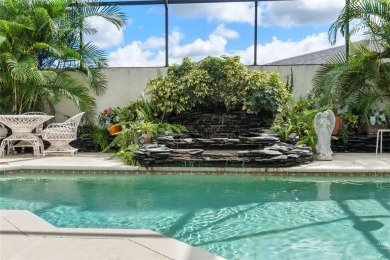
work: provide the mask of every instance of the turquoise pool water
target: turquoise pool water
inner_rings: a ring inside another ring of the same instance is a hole
[[[47,221],[58,227],[137,228],[151,229],[229,259],[390,259],[390,179],[376,179],[372,181],[367,179],[307,178],[268,177],[245,175],[210,176],[178,175],[47,175],[22,175],[0,176],[0,209],[26,209],[35,213]]]

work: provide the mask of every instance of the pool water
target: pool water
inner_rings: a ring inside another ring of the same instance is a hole
[[[194,175],[20,175],[0,176],[0,209],[25,209],[33,212],[57,227],[71,227],[151,229],[228,259],[390,259],[390,179],[374,179],[376,180],[345,178],[306,178],[270,177],[246,175],[226,175],[220,176]]]

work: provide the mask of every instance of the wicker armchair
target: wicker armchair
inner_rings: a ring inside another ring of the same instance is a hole
[[[43,157],[47,154],[54,153],[70,153],[72,155],[79,150],[69,145],[70,142],[77,139],[77,129],[82,117],[84,113],[84,111],[72,117],[66,121],[62,123],[56,123],[50,124],[47,128],[42,131],[42,139],[47,141],[51,144],[49,148],[43,151]]]
[[[0,123],[0,139],[2,139],[6,137],[8,132],[8,130],[4,125]]]
[[[14,152],[12,153],[16,154],[16,152],[15,148],[21,148],[21,152],[24,153],[25,147],[33,147],[33,145],[31,142],[24,140],[20,140],[22,141],[10,142],[9,143],[8,153]],[[36,130],[32,132],[38,136],[41,136],[41,133],[43,129],[43,123],[41,124],[34,129]],[[46,113],[42,112],[25,112],[27,113],[23,113],[23,115],[46,115]],[[41,143],[41,150],[43,150],[43,143]]]

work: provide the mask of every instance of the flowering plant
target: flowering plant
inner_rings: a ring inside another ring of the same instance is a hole
[[[105,126],[108,130],[110,127],[110,123],[114,124],[118,124],[122,118],[121,119],[122,114],[122,110],[118,107],[116,108],[106,108],[100,113],[98,118],[99,122],[100,125]]]

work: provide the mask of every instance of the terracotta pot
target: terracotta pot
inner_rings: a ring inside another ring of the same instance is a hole
[[[143,139],[144,143],[144,144],[148,144],[152,143],[152,134],[148,133],[146,134],[142,134]]]
[[[335,115],[335,124],[334,128],[332,132],[332,135],[336,135],[340,132],[341,122],[341,116],[337,115],[336,117]]]
[[[121,131],[122,129],[120,125],[118,126],[112,126],[115,124],[111,123],[110,122],[109,135],[112,136],[116,134],[116,133]]]

